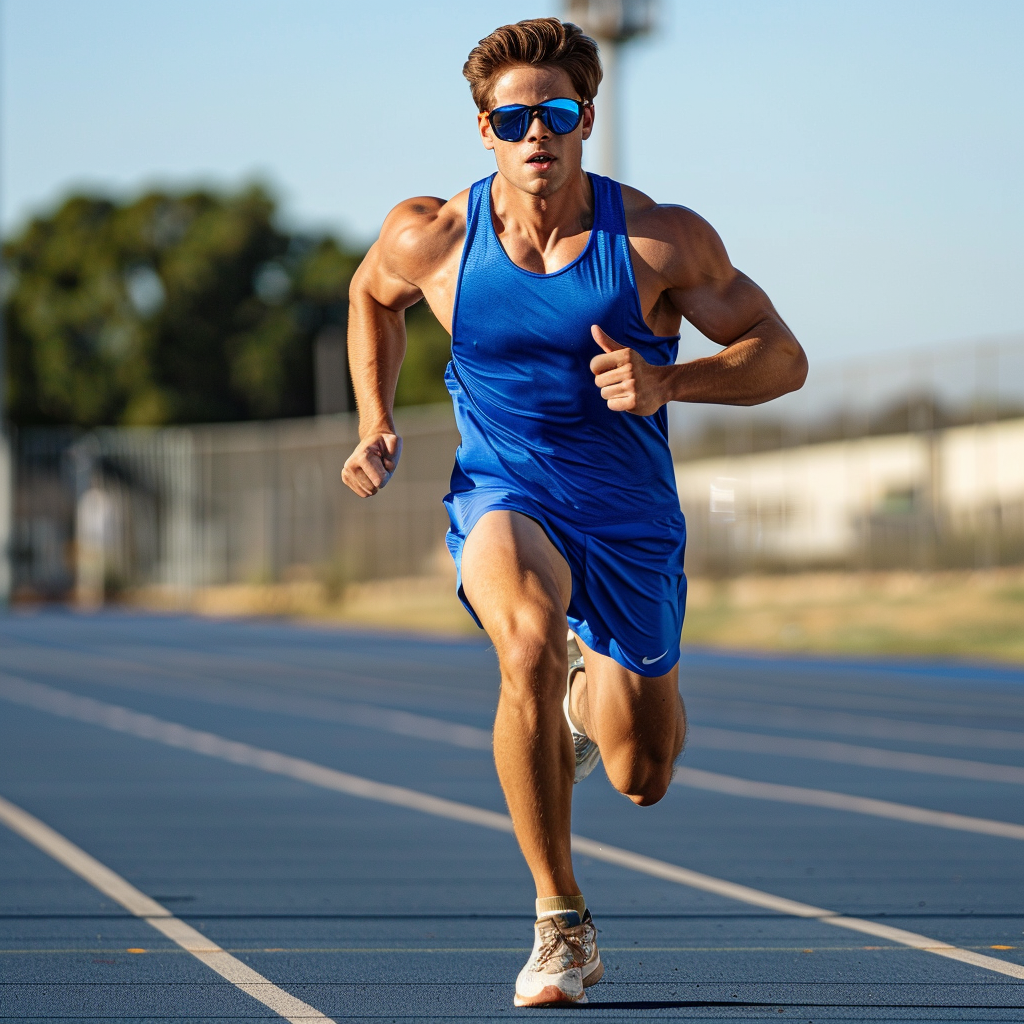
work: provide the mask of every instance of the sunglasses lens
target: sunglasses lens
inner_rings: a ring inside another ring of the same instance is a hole
[[[489,118],[492,129],[499,140],[507,142],[517,142],[523,139],[528,128],[529,108],[523,105],[511,105],[497,108],[490,113]]]
[[[567,99],[554,99],[541,105],[542,117],[545,124],[555,133],[561,135],[567,134],[575,130],[581,119],[582,113],[581,105],[575,101]]]
[[[518,104],[498,107],[489,113],[489,119],[493,132],[499,140],[507,142],[519,142],[524,138],[528,130],[531,117],[531,108]],[[573,100],[560,98],[547,101],[535,108],[545,125],[556,134],[563,135],[572,132],[578,125],[582,117],[582,104]]]

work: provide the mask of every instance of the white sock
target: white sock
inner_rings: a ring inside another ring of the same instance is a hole
[[[541,919],[570,911],[575,911],[582,921],[586,908],[586,903],[583,895],[572,895],[570,896],[558,896],[542,898],[537,898],[535,902],[537,919]]]

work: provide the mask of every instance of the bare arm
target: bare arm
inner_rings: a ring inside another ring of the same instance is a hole
[[[669,400],[753,406],[802,387],[807,371],[806,357],[799,343],[761,288],[732,266],[719,236],[709,224],[690,211],[678,210],[678,227],[687,233],[690,259],[672,268],[673,285],[667,296],[675,308],[702,333],[725,348],[722,352],[673,367],[664,382]]]
[[[396,432],[393,415],[394,399],[399,373],[406,349],[404,310],[424,297],[419,281],[430,274],[438,252],[437,241],[431,231],[443,202],[436,199],[415,199],[402,204],[391,212],[380,235],[353,277],[349,292],[349,321],[348,342],[349,362],[359,417],[359,443],[342,470],[342,481],[361,497],[371,496],[386,484],[397,467],[401,452],[401,440]]]
[[[404,310],[421,297],[408,282],[392,280],[381,251],[382,242],[377,240],[352,278],[349,293],[348,356],[359,417],[360,437],[379,431],[394,431],[393,406],[398,377],[406,349],[406,339]]]
[[[612,410],[648,415],[670,401],[740,405],[760,404],[802,387],[808,366],[803,350],[762,289],[732,265],[718,235],[711,226],[689,210],[657,208],[659,238],[651,246],[666,286],[663,295],[673,308],[709,338],[724,347],[721,353],[669,367],[650,366],[634,351],[622,348],[596,327],[594,337],[605,352],[590,363],[597,383]]]

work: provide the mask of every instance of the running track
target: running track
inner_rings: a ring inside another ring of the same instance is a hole
[[[48,613],[0,618],[0,1019],[163,1021],[323,1020],[404,1021],[586,1016],[602,1020],[1024,1020],[1024,672],[963,666],[768,659],[690,652],[681,669],[693,730],[677,783],[661,805],[641,811],[613,792],[599,770],[577,791],[578,874],[598,923],[607,972],[588,1007],[562,1011],[512,1010],[512,984],[532,942],[530,881],[510,835],[486,740],[496,698],[495,658],[483,641],[441,641],[252,623],[216,623],[183,618]]]

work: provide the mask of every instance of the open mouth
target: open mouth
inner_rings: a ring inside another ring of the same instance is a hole
[[[528,158],[527,163],[539,168],[544,168],[550,166],[556,158],[552,154],[541,151],[533,154]]]

